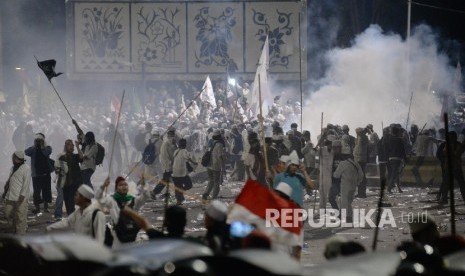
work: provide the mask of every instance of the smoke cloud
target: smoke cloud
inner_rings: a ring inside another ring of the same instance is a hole
[[[421,126],[426,122],[428,127],[440,127],[441,100],[438,96],[438,92],[454,94],[458,89],[458,85],[454,81],[454,67],[449,65],[449,61],[446,55],[438,52],[437,37],[430,27],[423,25],[418,26],[413,30],[409,43],[396,34],[384,34],[379,26],[373,25],[355,38],[352,47],[344,49],[336,48],[328,51],[324,56],[329,65],[324,77],[316,82],[321,84],[318,89],[312,90],[304,105],[304,129],[308,129],[315,134],[320,133],[320,123],[321,113],[324,112],[324,126],[328,123],[343,125],[347,123],[353,133],[356,127],[363,127],[370,123],[374,125],[375,131],[381,133],[381,124],[399,123],[405,126],[411,97],[413,92],[409,123],[415,123]]]

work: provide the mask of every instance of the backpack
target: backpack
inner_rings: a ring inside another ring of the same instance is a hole
[[[156,149],[155,142],[149,142],[149,143],[145,148],[142,155],[143,159],[142,159],[144,164],[149,165],[153,164],[156,158]]]
[[[206,167],[211,164],[211,159],[212,151],[213,149],[216,144],[216,142],[214,142],[211,148],[207,150],[204,154],[201,159],[201,162],[202,166]]]
[[[137,151],[143,152],[147,145],[145,141],[146,133],[139,133],[135,136],[134,141],[134,147],[135,147]]]
[[[118,221],[114,227],[114,230],[119,241],[123,243],[136,241],[135,240],[140,229],[140,228],[134,220],[120,212],[120,215]],[[128,206],[132,208],[133,208],[134,204],[134,198]],[[118,203],[121,209],[124,207]]]
[[[105,155],[105,149],[101,144],[97,143],[96,142],[97,146],[97,153],[95,159],[95,164],[97,165],[101,165],[104,159]]]
[[[233,141],[232,152],[233,154],[237,154],[241,151],[243,150],[243,146],[242,139],[239,135],[235,135],[232,140]]]
[[[105,235],[104,244],[107,246],[111,247],[113,243],[113,237],[110,229],[107,224],[105,227]],[[92,233],[92,237],[95,238],[95,233],[94,224],[95,218],[98,212],[102,210],[99,209],[95,209],[93,212],[92,216],[91,225]]]

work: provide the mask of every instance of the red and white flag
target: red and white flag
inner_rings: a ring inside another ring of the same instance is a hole
[[[274,243],[285,244],[290,246],[301,245],[300,235],[303,228],[302,218],[293,214],[303,210],[295,203],[285,199],[263,185],[253,180],[248,180],[240,193],[236,199],[227,219],[228,223],[235,221],[243,221],[255,225],[257,229],[267,234]],[[275,218],[273,222],[269,220],[270,210]]]

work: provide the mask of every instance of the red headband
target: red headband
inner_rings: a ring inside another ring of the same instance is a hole
[[[125,181],[125,178],[121,176],[118,176],[115,181],[115,186],[117,186],[119,182],[124,181]]]

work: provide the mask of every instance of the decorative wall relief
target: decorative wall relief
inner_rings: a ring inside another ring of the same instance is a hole
[[[241,41],[243,37],[243,26],[242,22],[243,14],[243,8],[241,3],[223,3],[212,5],[209,3],[200,4],[196,3],[189,5],[189,22],[193,23],[189,33],[189,44],[193,47],[189,47],[189,70],[195,72],[206,72],[213,70],[218,72],[235,71],[241,71],[243,63],[242,58],[243,49]]]
[[[107,4],[97,3],[76,4],[75,11],[75,32],[75,48],[76,56],[80,57],[76,63],[76,69],[84,71],[100,72],[128,71],[121,63],[129,59],[129,36],[128,5],[120,4]]]
[[[101,0],[93,1],[67,0],[68,75],[70,78],[136,80],[143,78],[169,80],[175,79],[194,80],[204,80],[207,74],[220,77],[232,72],[247,79],[253,78],[266,36],[269,36],[269,71],[279,79],[296,80],[300,79],[300,70],[306,71],[306,50],[301,41],[306,41],[306,2],[280,1],[226,1],[210,2],[178,1],[174,0],[142,2]]]
[[[267,34],[269,38],[269,52],[270,72],[278,72],[287,74],[292,73],[296,73],[300,71],[300,59],[303,58],[306,62],[306,52],[301,52],[302,47],[300,44],[302,32],[306,33],[306,28],[302,29],[302,25],[299,20],[301,20],[303,16],[307,16],[302,11],[302,3],[290,3],[287,5],[264,5],[260,3],[250,2],[246,4],[246,21],[247,29],[246,40],[248,44],[252,41],[259,41],[261,46],[259,50],[251,49],[245,53],[247,60],[252,62],[246,64],[246,71],[250,71],[255,70],[261,50]]]
[[[209,7],[202,7],[194,19],[195,26],[198,30],[196,36],[196,40],[201,44],[199,53],[195,53],[196,62],[194,66],[198,68],[202,65],[210,65],[214,64],[218,66],[226,66],[231,65],[237,71],[237,66],[228,53],[228,45],[233,39],[231,30],[236,24],[236,20],[233,8],[229,7],[226,7],[222,14],[216,17],[209,14]]]
[[[269,40],[269,56],[270,67],[277,66],[282,66],[287,68],[289,62],[289,58],[290,54],[286,54],[281,51],[281,47],[285,47],[286,42],[283,40],[283,36],[286,35],[288,36],[292,34],[293,29],[290,25],[290,20],[292,13],[283,13],[276,10],[278,17],[279,26],[274,28],[268,24],[266,13],[258,12],[253,9],[253,21],[256,25],[260,26],[256,35],[259,41],[265,42],[266,36],[268,36]]]
[[[138,68],[144,63],[147,71],[160,72],[173,70],[174,72],[185,71],[185,47],[186,43],[185,36],[185,9],[184,5],[178,4],[168,4],[137,4],[133,5],[133,20],[136,24],[133,25],[133,32],[134,38],[132,42],[133,46],[133,58],[136,57],[135,62]]]

